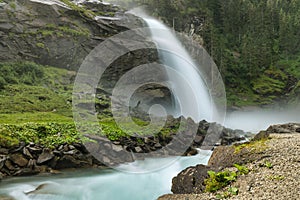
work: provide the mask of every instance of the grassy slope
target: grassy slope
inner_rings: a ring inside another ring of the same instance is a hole
[[[33,63],[0,63],[0,68],[4,69],[9,67],[8,73],[1,76],[7,79],[6,81],[11,83],[6,83],[0,91],[0,146],[4,147],[8,147],[16,145],[21,141],[38,143],[51,148],[58,145],[66,143],[79,142],[83,139],[82,134],[78,133],[73,120],[72,107],[72,93],[73,81],[75,77],[75,72],[46,66],[37,66]],[[83,124],[84,128],[90,132],[95,130],[98,134],[101,128],[101,134],[105,135],[111,140],[116,140],[122,137],[137,133],[143,135],[147,134],[147,132],[152,133],[151,130],[136,131],[132,130],[127,133],[120,129],[112,117],[103,112],[98,116],[99,120],[99,124]],[[31,70],[37,67],[42,70],[42,77],[31,76]],[[160,132],[163,136],[169,134],[173,129],[166,127]],[[138,119],[134,119],[135,123],[141,126],[147,125],[148,123]],[[96,103],[108,105],[109,99],[102,99],[102,101],[96,100]],[[13,73],[16,71],[24,71],[24,66],[29,66],[29,72],[23,73]],[[35,80],[29,84],[25,83],[29,76]],[[131,124],[125,122],[125,126],[130,129]],[[6,77],[10,77],[8,80]]]
[[[65,70],[46,66],[38,66],[33,63],[1,63],[2,72],[1,77],[6,79],[6,83],[0,91],[0,146],[8,147],[18,144],[19,141],[34,142],[51,147],[59,144],[75,142],[80,138],[75,128],[73,121],[71,108],[72,88],[72,81],[74,78],[75,72]],[[37,68],[42,72],[39,77],[35,77],[33,81],[29,84],[23,80],[27,79],[32,69]],[[21,73],[17,69],[25,69],[19,66],[29,66],[29,72]]]

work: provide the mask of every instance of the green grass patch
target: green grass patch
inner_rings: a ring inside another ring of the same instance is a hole
[[[72,123],[73,121],[73,119],[70,115],[70,117],[55,113],[51,112],[33,112],[31,113],[16,113],[4,114],[0,114],[0,124],[20,124],[32,122],[35,123],[51,122],[62,123]]]
[[[45,147],[53,148],[58,145],[65,144],[69,144],[83,141],[82,140],[82,137],[76,130],[74,123],[55,123],[51,122],[49,123],[28,123],[16,125],[9,124],[0,124],[0,146],[5,147],[10,147],[17,144],[22,141],[26,143],[35,142],[33,143],[39,144]]]

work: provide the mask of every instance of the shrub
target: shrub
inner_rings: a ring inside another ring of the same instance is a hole
[[[232,182],[236,180],[237,176],[236,172],[225,171],[217,172],[212,171],[208,171],[209,178],[205,179],[206,191],[207,192],[215,192],[222,188],[226,187],[228,185]]]

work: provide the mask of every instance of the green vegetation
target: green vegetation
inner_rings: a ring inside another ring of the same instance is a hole
[[[36,42],[36,46],[43,49],[45,48],[45,44],[43,43],[39,43],[41,42],[37,43]]]
[[[249,173],[249,169],[246,167],[241,165],[235,164],[234,166],[237,170],[237,172],[233,171],[228,171],[228,170],[217,172],[212,171],[208,171],[208,173],[209,177],[204,181],[206,187],[205,191],[208,192],[215,192],[227,186],[236,180],[239,175],[247,174]],[[236,193],[238,192],[237,188],[231,188],[230,191],[231,194]]]
[[[14,11],[16,9],[16,5],[15,2],[10,2],[9,4],[12,9],[13,7]]]
[[[90,31],[87,29],[79,26],[74,23],[75,24],[73,24],[69,26],[63,25],[47,24],[43,29],[39,29],[35,31],[31,31],[23,33],[22,36],[24,37],[28,37],[28,35],[35,36],[33,37],[38,37],[38,39],[42,39],[48,37],[56,36],[57,37],[68,37],[66,36],[73,37],[87,37],[90,35]]]
[[[22,141],[27,143],[32,142],[42,145],[46,147],[52,148],[58,145],[67,143],[69,144],[79,142],[81,141],[81,137],[76,130],[74,123],[56,123],[51,122],[47,123],[27,123],[19,125],[14,125],[0,124],[0,146],[5,147],[10,147],[18,144]]]
[[[216,172],[212,171],[208,171],[209,178],[205,180],[206,190],[206,192],[215,192],[225,187],[237,179],[237,173],[235,172],[226,171]]]
[[[273,167],[273,164],[271,162],[267,161],[264,163],[264,166],[270,169],[274,168]]]
[[[194,28],[193,32],[203,38],[205,48],[214,59],[222,75],[225,82],[227,93],[229,106],[266,105],[295,95],[290,88],[295,88],[300,77],[300,9],[300,1],[273,0],[267,1],[239,0],[167,0],[163,1],[153,0],[126,0],[122,1],[114,0],[110,0],[110,2],[115,2],[129,8],[139,5],[145,5],[149,14],[158,17],[171,27],[173,26],[178,31],[184,31],[190,34],[191,24],[193,24]]]
[[[239,189],[235,187],[229,187],[228,190],[222,193],[216,195],[216,198],[219,199],[226,199],[233,196],[238,195]]]
[[[0,109],[2,114],[17,113],[21,113],[40,112],[51,112],[68,117],[72,116],[71,109],[71,97],[72,87],[70,79],[75,75],[66,70],[43,66],[30,62],[24,62],[22,63],[0,63],[0,82],[1,86],[0,95]]]
[[[245,175],[249,173],[249,169],[245,166],[236,164],[234,164],[234,166],[238,171],[238,175]]]
[[[280,181],[285,179],[285,176],[279,175],[272,175],[267,177],[271,180]]]
[[[75,130],[72,109],[72,95],[73,83],[76,73],[62,69],[39,65],[32,62],[17,62],[15,63],[0,63],[0,82],[1,86],[0,93],[0,125],[3,124],[3,132],[0,131],[1,142],[0,145],[6,146],[12,146],[21,141],[28,142],[37,142],[43,145],[49,146],[58,145],[64,142],[68,143],[79,139],[77,131]],[[109,107],[98,115],[99,123],[93,124],[83,124],[83,130],[87,130],[89,134],[98,134],[106,136],[111,140],[117,140],[123,137],[127,137],[138,134],[143,136],[150,135],[158,131],[148,127],[148,130],[133,130],[132,125],[129,120],[123,119],[123,126],[127,131],[122,130],[117,124],[109,111],[110,99],[104,95],[98,94],[102,97],[96,100],[96,105]],[[171,133],[178,129],[179,124],[172,124],[163,128],[157,135],[157,137],[166,137]],[[133,122],[137,125],[143,127],[147,126],[149,122],[137,118],[133,118]],[[46,124],[51,124],[52,130],[46,130],[46,134],[41,134],[36,127],[45,126],[49,126]],[[61,130],[67,133],[61,139],[57,138],[60,134]],[[74,140],[71,140],[70,136],[74,136]],[[57,125],[59,129],[52,128]]]
[[[77,5],[71,1],[69,0],[59,0],[64,3],[68,6],[73,10],[79,13],[80,15],[89,19],[93,19],[96,15],[95,13],[90,10],[88,10],[83,7]]]
[[[29,85],[38,84],[41,80],[41,79],[44,75],[43,71],[39,65],[33,63],[27,62],[23,63],[0,63],[0,75],[2,82],[1,88],[8,84],[25,84]]]
[[[234,145],[235,151],[235,153],[238,153],[244,149],[246,149],[251,152],[255,152],[258,153],[263,151],[267,148],[266,141],[269,139],[262,139],[260,140],[247,142],[247,143],[240,144]]]

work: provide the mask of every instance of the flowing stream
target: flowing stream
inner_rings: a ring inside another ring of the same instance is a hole
[[[201,150],[198,155],[190,157],[178,157],[177,161],[168,167],[161,170],[149,173],[143,173],[139,174],[131,173],[127,173],[115,170],[89,170],[66,173],[62,175],[41,177],[35,177],[13,178],[5,180],[0,183],[0,195],[3,194],[9,195],[18,200],[95,200],[93,199],[102,200],[142,200],[153,200],[166,193],[171,193],[171,182],[172,178],[185,168],[199,164],[207,164],[207,163],[212,151],[207,151]],[[162,158],[160,159],[147,159],[143,161],[139,161],[139,166],[157,165],[169,158]],[[119,166],[123,168],[129,168],[134,167],[135,162],[130,164]],[[42,186],[37,191],[26,195],[25,193],[35,190],[38,186]]]

